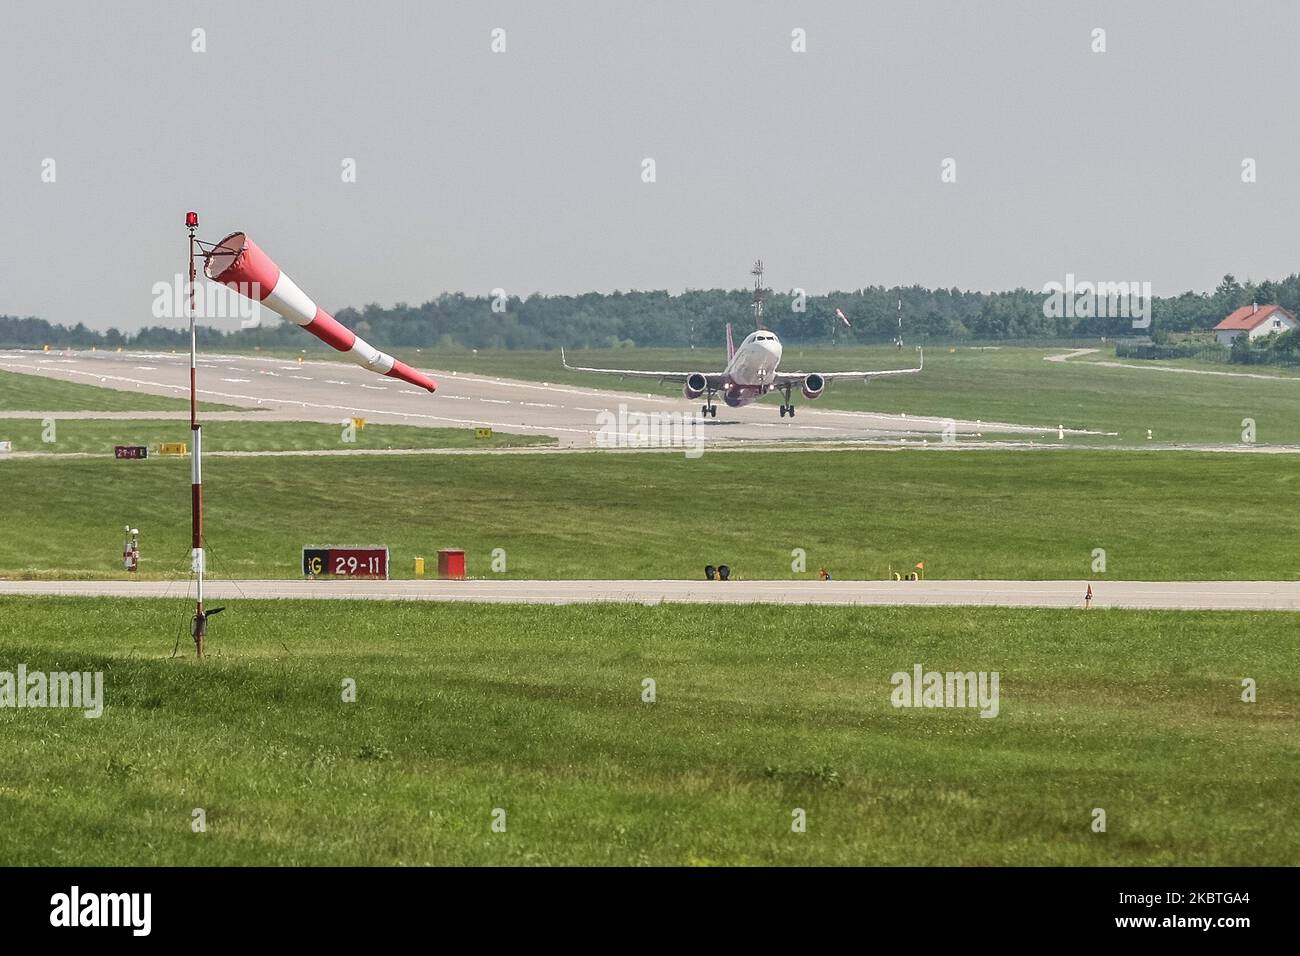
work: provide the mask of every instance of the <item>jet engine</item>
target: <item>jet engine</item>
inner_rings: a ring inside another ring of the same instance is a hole
[[[707,380],[706,376],[700,373],[691,373],[684,383],[683,392],[686,399],[695,399],[704,394],[707,388]]]
[[[814,373],[806,376],[801,387],[802,392],[805,398],[812,400],[816,399],[823,393],[825,386],[825,379],[819,374]]]

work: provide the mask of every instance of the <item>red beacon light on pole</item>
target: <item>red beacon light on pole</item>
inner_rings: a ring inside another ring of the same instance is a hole
[[[185,222],[186,227],[191,228],[196,228],[199,224],[198,216],[197,212],[191,211],[186,213]]]

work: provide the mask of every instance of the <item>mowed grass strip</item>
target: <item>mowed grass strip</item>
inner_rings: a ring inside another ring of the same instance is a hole
[[[28,374],[0,371],[0,411],[70,412],[75,411],[180,411],[189,409],[188,398],[174,398],[53,378],[38,374]],[[200,409],[215,411],[240,410],[235,406],[200,401]],[[4,427],[5,421],[0,419],[0,428]]]
[[[458,864],[855,864],[1288,865],[1300,854],[1295,614],[665,606],[549,607],[235,601],[212,625],[209,659],[196,663],[186,635],[174,660],[168,656],[188,613],[184,602],[0,598],[0,671],[103,671],[106,707],[97,721],[73,711],[0,709],[1,865]],[[1000,714],[987,720],[970,709],[895,709],[889,677],[918,663],[937,671],[998,671]],[[1258,682],[1258,702],[1240,700],[1245,676]],[[793,810],[806,811],[807,833],[791,832]],[[1106,833],[1090,829],[1096,807],[1106,810]],[[496,808],[506,811],[506,833],[490,830]],[[207,833],[192,832],[194,809],[205,812]],[[356,683],[356,703],[342,700],[347,679]],[[646,679],[655,681],[655,703],[643,700]]]
[[[554,437],[544,435],[518,435],[496,432],[484,439],[476,438],[475,428],[435,428],[367,423],[361,428],[351,427],[349,419],[341,417],[339,423],[211,420],[202,421],[204,451],[326,451],[459,448],[492,449],[554,444]],[[0,419],[0,439],[10,439],[16,452],[73,453],[113,455],[115,445],[143,445],[155,452],[160,442],[193,444],[188,420],[100,420],[55,418],[53,430],[42,419]],[[52,435],[55,441],[45,441],[45,435]]]
[[[812,579],[823,565],[838,579],[880,579],[924,561],[928,578],[962,579],[1293,580],[1300,576],[1300,475],[1291,456],[1083,451],[963,452],[889,451],[711,453],[694,460],[668,453],[282,458],[212,458],[204,464],[205,524],[211,574],[217,577],[298,577],[303,545],[384,544],[390,548],[393,576],[410,576],[416,555],[430,558],[441,547],[464,547],[470,576],[492,576],[492,551],[505,549],[507,578],[702,578],[705,564],[729,564],[738,578]],[[141,529],[143,577],[189,574],[190,462],[32,459],[0,463],[0,575],[49,577],[120,576],[121,528],[128,523]],[[792,571],[796,547],[806,552],[806,572]],[[1105,572],[1094,572],[1094,549],[1105,549]]]

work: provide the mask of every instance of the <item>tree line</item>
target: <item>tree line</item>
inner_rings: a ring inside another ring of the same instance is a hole
[[[447,293],[416,307],[401,302],[387,309],[376,304],[341,309],[335,316],[380,348],[508,349],[600,348],[641,346],[718,347],[728,322],[744,332],[753,328],[752,291],[713,289],[681,292],[639,291],[497,298]],[[902,316],[902,338],[909,344],[930,341],[1068,339],[1134,336],[1129,316],[1064,314],[1044,308],[1045,293],[1026,289],[998,292],[875,286],[817,296],[770,291],[765,304],[765,325],[790,343],[877,343],[894,339]],[[1152,298],[1150,335],[1158,342],[1172,333],[1208,329],[1241,305],[1277,303],[1300,315],[1300,273],[1282,280],[1242,283],[1227,274],[1213,292]],[[133,333],[52,324],[39,318],[0,315],[0,347],[146,348],[179,349],[188,347],[188,326],[151,325]],[[228,332],[200,325],[199,347],[227,349],[309,349],[326,347],[284,322]],[[847,328],[835,314],[841,309],[852,324]]]

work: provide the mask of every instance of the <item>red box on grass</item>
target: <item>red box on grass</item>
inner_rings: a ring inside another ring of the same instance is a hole
[[[438,574],[439,578],[461,580],[465,579],[465,553],[463,549],[443,549],[438,551]]]

